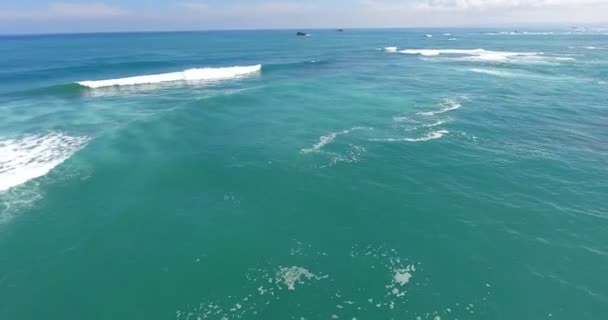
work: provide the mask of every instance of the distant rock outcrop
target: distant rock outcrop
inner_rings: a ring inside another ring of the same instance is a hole
[[[309,34],[302,32],[297,32],[296,35],[299,36],[309,36]]]

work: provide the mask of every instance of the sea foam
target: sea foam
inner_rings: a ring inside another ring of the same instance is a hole
[[[83,136],[71,136],[60,133],[51,133],[44,135],[32,135],[14,139],[0,139],[0,192],[2,192],[36,178],[43,176],[70,157],[76,152],[85,146],[90,138]]]
[[[511,72],[502,70],[491,69],[471,68],[470,71],[472,72],[490,75],[501,77],[515,77],[518,76]]]
[[[400,52],[406,54],[426,56],[438,56],[442,55],[465,56],[470,60],[491,61],[502,61],[516,57],[533,57],[543,55],[543,52],[517,52],[495,51],[480,49],[407,49],[399,51]]]
[[[421,137],[415,138],[393,138],[375,139],[371,139],[368,141],[383,142],[421,142],[438,139],[442,138],[444,135],[449,133],[449,131],[447,130],[440,130],[436,131],[432,131]]]
[[[180,72],[176,72],[152,75],[147,75],[105,80],[87,81],[82,81],[78,82],[79,85],[90,88],[98,88],[116,86],[128,86],[146,84],[153,84],[165,82],[184,81],[206,81],[221,80],[237,78],[260,72],[262,67],[260,64],[251,66],[239,66],[219,68],[202,68],[188,69]]]
[[[340,131],[330,133],[326,135],[319,137],[319,141],[310,148],[304,148],[299,151],[305,153],[317,152],[325,146],[333,142],[338,135],[348,134],[353,131],[360,130],[369,130],[372,128],[362,127],[352,127],[352,128]]]
[[[456,100],[447,98],[442,100],[443,101],[439,104],[443,107],[439,110],[435,111],[422,112],[418,112],[417,115],[428,116],[432,116],[461,108],[462,107],[461,103]]]

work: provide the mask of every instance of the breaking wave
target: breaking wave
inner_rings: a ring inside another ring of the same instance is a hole
[[[408,54],[426,56],[438,56],[442,55],[463,56],[475,57],[477,59],[491,61],[500,61],[515,57],[531,57],[543,55],[545,53],[539,52],[517,52],[495,51],[480,49],[407,49],[398,52]]]
[[[15,139],[4,139],[0,140],[0,192],[5,191],[34,179],[45,175],[57,166],[66,160],[79,150],[84,147],[89,140],[87,136],[71,136],[60,133],[52,133],[43,135],[31,135]]]
[[[117,86],[127,86],[147,84],[153,84],[165,82],[186,81],[210,81],[237,78],[253,74],[260,72],[262,67],[260,64],[251,66],[239,66],[219,68],[203,68],[189,69],[179,72],[150,75],[137,76],[124,78],[76,82],[81,86],[94,89],[97,88]]]

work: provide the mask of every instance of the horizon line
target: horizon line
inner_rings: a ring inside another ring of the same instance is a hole
[[[299,31],[316,30],[321,31],[340,30],[338,29],[347,30],[420,30],[455,29],[477,29],[482,30],[511,28],[524,28],[541,29],[544,27],[536,24],[521,24],[519,25],[504,25],[454,26],[432,26],[426,27],[420,26],[398,27],[303,27],[299,28],[295,27],[281,28],[229,28],[189,29],[163,30],[127,30],[105,31],[97,31],[73,32],[69,31],[49,32],[39,32],[7,33],[0,32],[0,37],[23,36],[43,36],[66,35],[83,35],[106,34],[116,34],[159,33],[186,33],[209,32],[234,31]],[[587,28],[597,28],[600,26],[586,26],[558,23],[553,24],[548,24],[543,28],[560,28],[564,29]]]

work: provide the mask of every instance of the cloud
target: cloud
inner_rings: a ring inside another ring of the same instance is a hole
[[[178,30],[221,29],[308,28],[401,27],[473,27],[504,26],[517,27],[529,25],[546,26],[551,24],[564,25],[598,25],[608,23],[608,0],[351,0],[310,0],[306,1],[288,0],[181,0],[152,4],[133,1],[120,7],[108,4],[110,0],[87,0],[92,2],[79,3],[75,0],[55,0],[53,4],[35,9],[7,10],[0,9],[0,32],[38,32]]]
[[[399,21],[406,21],[411,26],[486,26],[532,24],[541,25],[549,23],[554,24],[588,24],[607,23],[608,19],[603,12],[608,12],[608,0],[415,0],[411,2],[406,2],[398,0],[360,0],[359,4],[366,8],[365,17],[376,17],[383,16],[385,24],[399,25]]]
[[[497,9],[501,8],[505,9],[524,8],[539,8],[562,7],[566,6],[575,7],[579,7],[585,5],[604,4],[608,3],[608,0],[423,0],[417,2],[414,6],[415,8],[426,9],[450,9],[473,10]]]
[[[119,7],[109,5],[102,3],[71,3],[59,2],[49,4],[46,8],[39,10],[4,10],[0,9],[0,18],[7,20],[17,21],[28,20],[71,20],[94,19],[101,19],[112,18],[127,15],[129,12]]]

